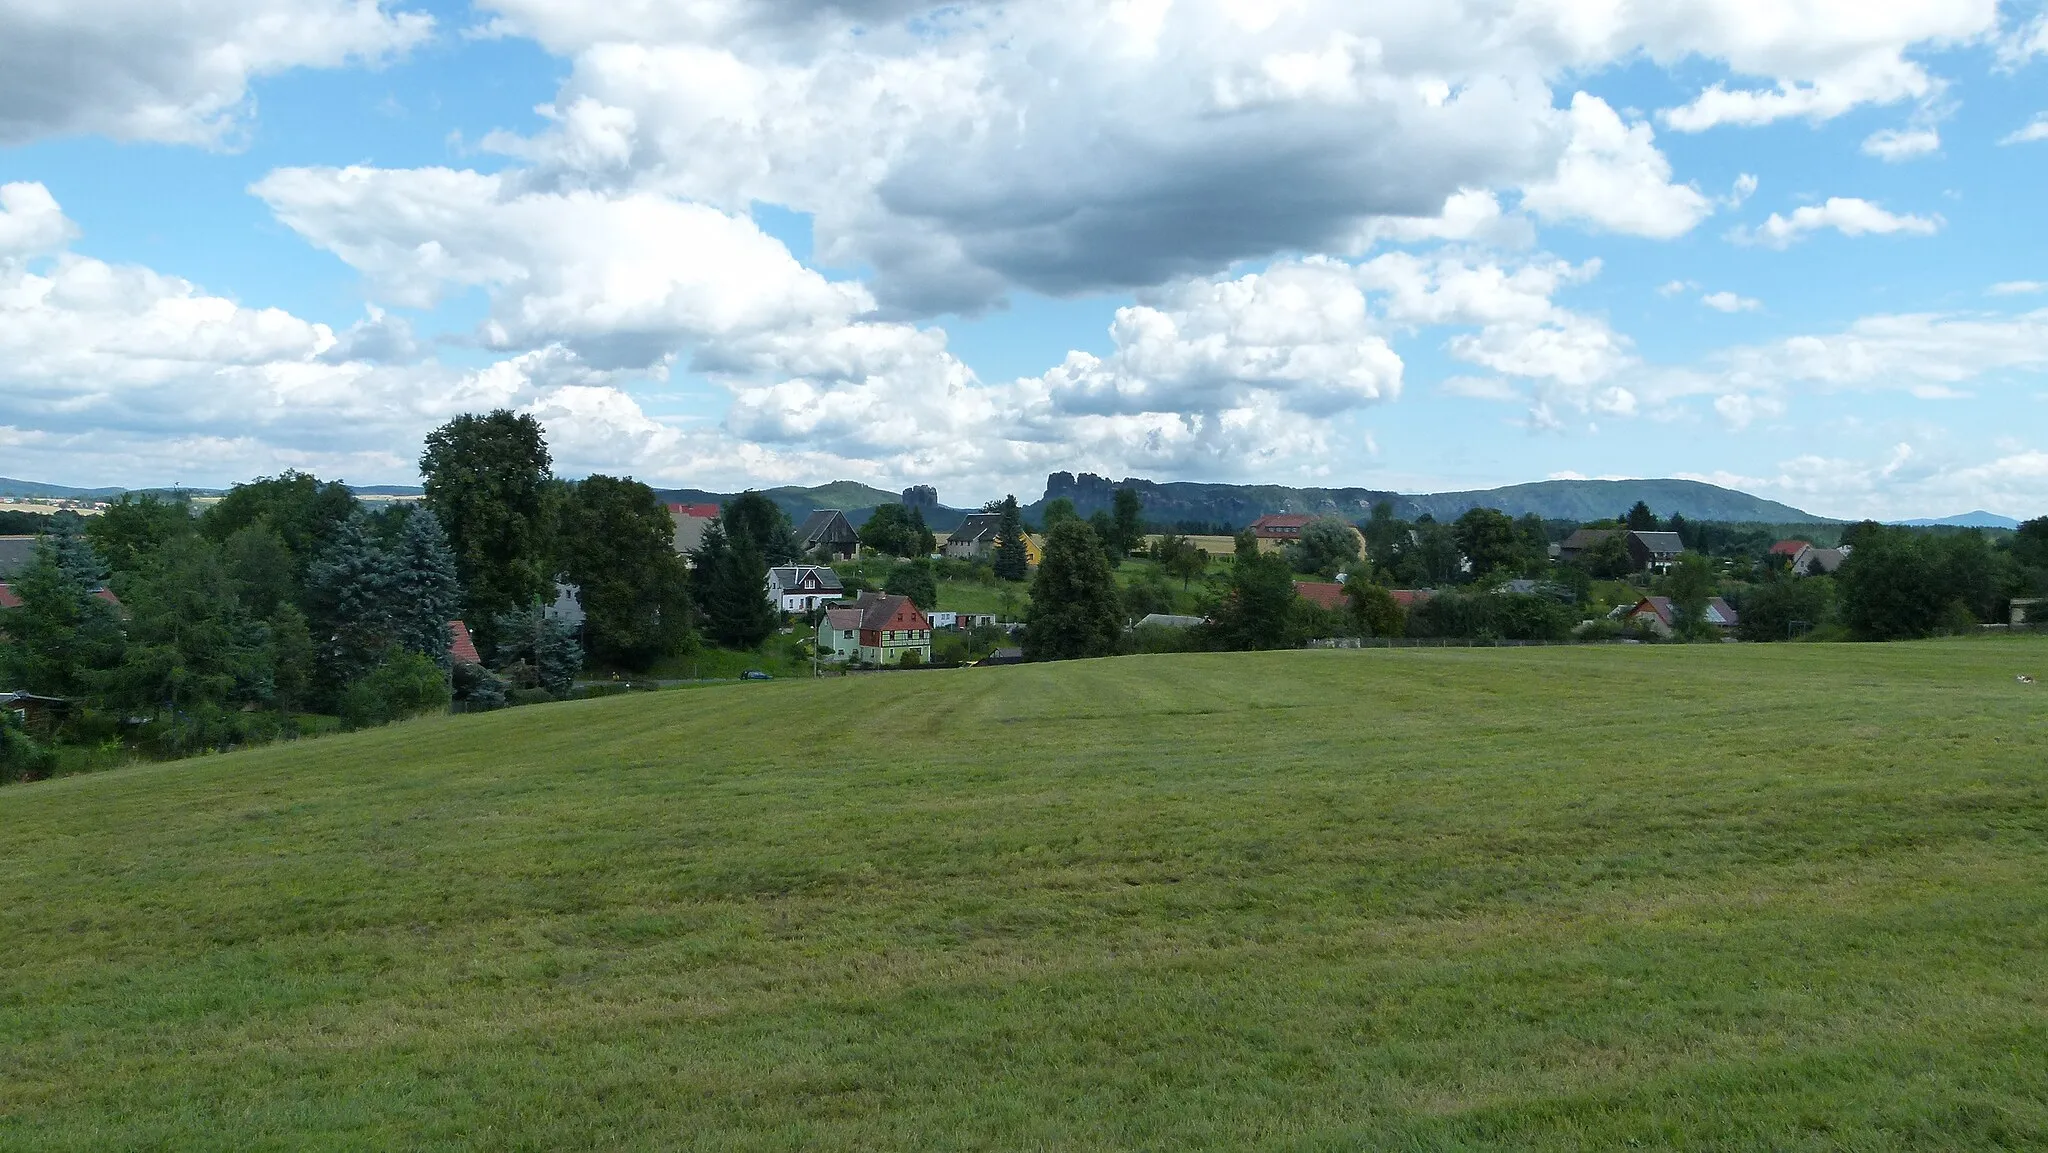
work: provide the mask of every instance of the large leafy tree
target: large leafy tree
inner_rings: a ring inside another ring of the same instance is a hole
[[[1074,502],[1068,497],[1059,497],[1047,502],[1042,512],[1041,521],[1043,530],[1049,534],[1059,523],[1071,520],[1081,520]]]
[[[451,623],[462,610],[462,591],[452,549],[435,513],[426,507],[412,510],[390,555],[393,638],[401,649],[428,657],[444,670],[450,667]]]
[[[1014,495],[1006,495],[999,507],[998,535],[992,564],[994,575],[1003,580],[1021,581],[1029,577],[1029,555],[1026,548],[1023,524],[1019,505]]]
[[[1842,619],[1858,637],[1871,640],[1889,640],[1928,636],[1937,626],[1947,600],[1940,568],[1917,537],[1903,530],[1870,525],[1857,532],[1853,551],[1836,574],[1842,597]]]
[[[1261,553],[1255,549],[1248,554],[1241,551],[1232,566],[1230,590],[1219,605],[1214,618],[1214,634],[1222,647],[1241,650],[1259,650],[1292,647],[1302,640],[1297,634],[1297,593],[1291,568],[1281,553]]]
[[[110,503],[86,528],[86,533],[109,568],[116,572],[137,571],[149,556],[171,539],[194,531],[194,522],[187,502],[163,500],[152,494],[129,493]]]
[[[265,516],[259,518],[228,535],[221,549],[221,559],[243,606],[257,618],[268,619],[275,615],[281,605],[296,603],[299,593],[299,565],[290,547]]]
[[[1391,567],[1400,551],[1409,545],[1413,526],[1397,518],[1390,503],[1382,501],[1374,504],[1369,518],[1362,528],[1369,560],[1377,566]]]
[[[1033,580],[1023,645],[1026,660],[1041,661],[1106,656],[1115,652],[1123,633],[1122,607],[1109,561],[1100,539],[1090,527],[1076,520],[1063,522],[1048,535],[1041,563]]]
[[[929,611],[936,607],[937,599],[936,579],[931,562],[923,557],[900,562],[893,566],[887,577],[884,588],[890,594],[907,596],[921,609]]]
[[[606,662],[638,668],[688,647],[692,634],[688,569],[672,548],[673,523],[661,499],[645,483],[595,474],[571,486],[562,507],[559,538],[561,572],[576,586],[585,617],[585,645],[594,656]]]
[[[1143,513],[1144,507],[1142,496],[1135,488],[1119,487],[1114,494],[1112,509],[1112,524],[1118,559],[1128,555],[1143,543],[1144,535]]]
[[[1490,508],[1473,508],[1461,515],[1455,523],[1454,532],[1459,549],[1471,563],[1474,575],[1483,577],[1497,571],[1519,571],[1524,562],[1525,546],[1514,522],[1503,512]]]
[[[202,533],[222,544],[238,533],[260,523],[275,531],[292,554],[294,584],[302,584],[311,565],[319,558],[358,506],[353,493],[343,483],[324,481],[311,474],[289,470],[276,477],[265,477],[235,486],[198,521]]]
[[[552,587],[549,495],[551,460],[539,422],[531,416],[499,410],[487,415],[462,415],[429,435],[420,463],[428,507],[435,513],[452,544],[465,597],[465,619],[473,622],[487,647],[496,639],[490,634],[498,617],[546,596]]]
[[[912,509],[900,504],[883,504],[874,510],[858,532],[862,545],[884,555],[898,557],[928,556],[936,547],[936,541],[923,520],[921,510]]]
[[[1287,547],[1286,555],[1295,572],[1307,574],[1320,574],[1331,577],[1355,567],[1359,558],[1359,535],[1348,523],[1334,516],[1323,516],[1313,520],[1303,528],[1298,540]]]
[[[1352,620],[1363,637],[1394,637],[1404,635],[1406,627],[1406,611],[1386,588],[1366,580],[1354,579],[1347,584],[1345,591]]]
[[[736,546],[748,545],[770,565],[788,565],[801,559],[802,551],[787,513],[766,495],[750,490],[735,497],[722,507],[720,521],[729,540]]]
[[[1741,602],[1737,635],[1747,641],[1784,641],[1793,639],[1831,621],[1835,611],[1835,582],[1827,577],[1799,579],[1778,573],[1752,589]]]
[[[1673,631],[1675,636],[1687,640],[1707,639],[1715,635],[1716,629],[1706,621],[1706,612],[1715,588],[1715,581],[1710,562],[1698,553],[1688,552],[1681,557],[1670,573],[1666,585],[1673,612]]]
[[[750,539],[728,539],[721,521],[708,527],[697,551],[693,555],[694,571],[692,586],[706,631],[718,644],[741,649],[758,648],[776,629],[780,615],[767,598],[767,565]]]

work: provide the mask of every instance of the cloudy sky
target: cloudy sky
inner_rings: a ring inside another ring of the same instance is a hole
[[[512,406],[542,418],[564,475],[601,471],[711,488],[849,479],[938,485],[948,504],[1040,491],[1045,471],[1438,490],[1569,476],[1697,476],[1840,516],[2048,512],[2048,23],[2039,3],[1983,0],[1061,0],[931,6],[916,0],[478,0],[474,5],[364,0],[0,0],[0,474],[69,484],[224,483],[293,466],[360,483],[411,483],[422,434],[454,413]]]

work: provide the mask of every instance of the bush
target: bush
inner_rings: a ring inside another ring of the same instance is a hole
[[[349,685],[342,694],[340,713],[347,727],[360,728],[387,723],[431,712],[446,710],[453,697],[448,677],[433,660],[419,653],[393,649],[368,674]]]
[[[546,690],[538,688],[516,688],[508,691],[507,698],[510,706],[523,706],[556,702],[557,698]]]
[[[0,783],[46,779],[55,771],[57,757],[54,750],[36,741],[14,721],[11,714],[0,714]]]
[[[502,678],[477,664],[462,662],[452,668],[452,689],[453,699],[464,703],[469,711],[490,711],[506,706],[508,685]]]
[[[920,667],[925,663],[919,650],[913,649],[906,649],[901,653],[898,664],[901,668],[915,668]]]

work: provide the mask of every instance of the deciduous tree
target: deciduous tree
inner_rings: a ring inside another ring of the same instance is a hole
[[[548,505],[551,460],[539,422],[532,416],[500,409],[487,415],[461,415],[430,434],[420,463],[428,507],[435,512],[452,545],[465,595],[464,619],[472,623],[487,649],[495,642],[491,632],[498,617],[538,599],[553,597],[551,517]]]
[[[1124,627],[1120,601],[1106,551],[1092,528],[1078,521],[1066,521],[1048,535],[1041,563],[1033,580],[1031,605],[1027,612],[1023,648],[1027,660],[1044,661],[1106,656],[1116,651]]]
[[[652,488],[633,480],[594,475],[573,485],[564,501],[560,533],[560,570],[576,586],[585,617],[585,645],[600,660],[641,669],[662,657],[687,650],[693,635],[688,569],[673,550],[672,519]]]

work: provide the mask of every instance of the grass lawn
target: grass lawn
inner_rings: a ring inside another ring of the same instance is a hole
[[[947,611],[995,613],[1006,619],[1022,619],[1030,606],[1029,582],[998,582],[986,584],[968,580],[939,580],[937,584],[937,609]]]
[[[2048,644],[2019,639],[1884,646],[1730,646],[1192,655],[719,687],[524,708],[0,790],[0,1149],[888,1149],[2040,1148],[2048,1144],[2048,696],[2014,674],[2048,675]]]

